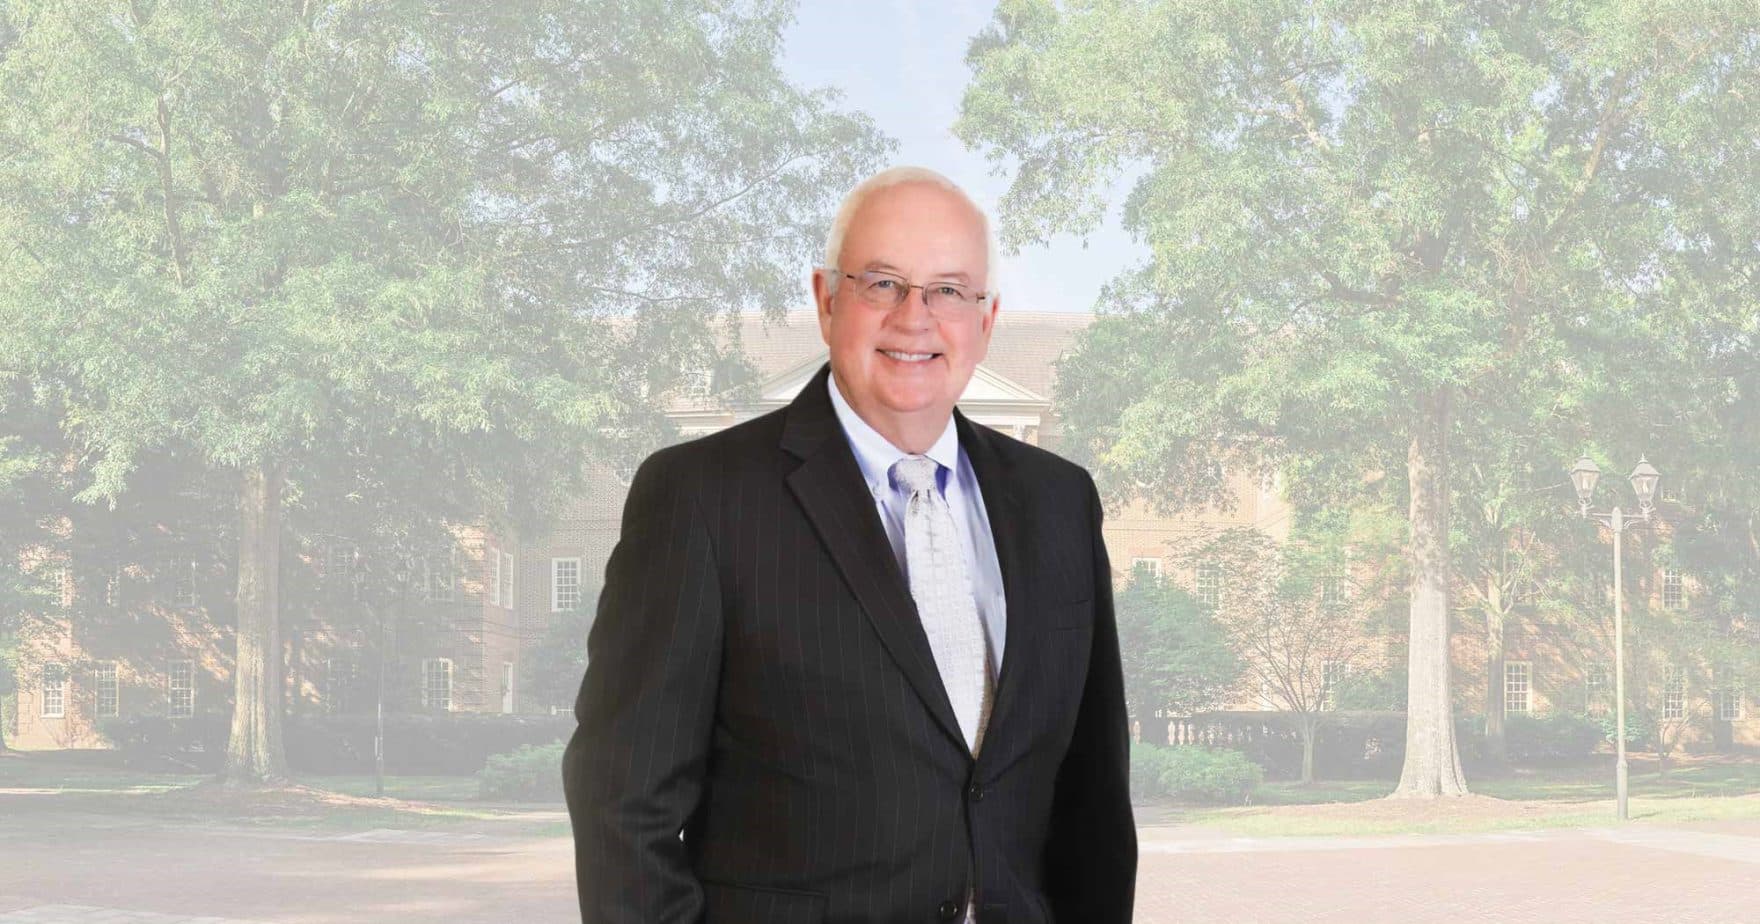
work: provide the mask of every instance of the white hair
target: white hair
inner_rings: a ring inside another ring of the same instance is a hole
[[[824,268],[839,267],[843,244],[850,225],[860,208],[873,194],[890,187],[908,183],[928,183],[955,193],[979,215],[986,240],[987,266],[983,289],[995,294],[994,281],[999,267],[999,248],[991,217],[963,189],[943,174],[927,168],[915,166],[895,166],[873,174],[856,185],[845,197],[836,214],[827,237]],[[834,294],[842,276],[837,272],[830,272],[826,274],[829,292]]]

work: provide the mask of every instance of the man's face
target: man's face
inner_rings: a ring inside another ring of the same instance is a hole
[[[823,337],[830,348],[830,362],[840,389],[853,408],[881,432],[896,441],[894,424],[911,420],[936,424],[944,421],[985,354],[1000,300],[994,298],[968,309],[960,318],[938,319],[927,311],[919,288],[911,288],[903,304],[891,310],[864,302],[859,281],[843,277],[832,297],[821,274],[814,277],[814,287]],[[889,187],[871,195],[854,216],[844,238],[839,270],[858,276],[868,270],[881,270],[904,278],[912,285],[956,280],[975,292],[985,287],[989,269],[982,217],[957,194],[933,184],[912,182]]]

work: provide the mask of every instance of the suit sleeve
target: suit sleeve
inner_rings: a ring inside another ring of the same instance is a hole
[[[1103,513],[1093,482],[1088,479],[1095,608],[1094,628],[1083,696],[1072,738],[1057,778],[1046,850],[1046,892],[1055,920],[1126,924],[1132,920],[1138,854],[1136,833],[1129,793],[1129,734],[1109,561],[1101,531]]]
[[[701,798],[720,671],[722,639],[721,595],[710,535],[697,504],[688,471],[664,451],[649,458],[637,471],[624,509],[620,537],[609,560],[594,623],[587,637],[588,663],[575,708],[578,725],[563,755],[564,789],[574,837],[578,894],[583,924],[696,924],[702,915],[703,891],[690,869],[679,834]]]

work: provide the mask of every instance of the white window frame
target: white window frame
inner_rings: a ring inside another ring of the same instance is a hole
[[[337,539],[325,541],[324,577],[326,583],[333,588],[339,583],[347,585],[349,594],[351,599],[358,595],[359,590],[353,578],[356,546],[350,541]]]
[[[1681,572],[1674,568],[1664,568],[1662,575],[1661,592],[1663,607],[1667,609],[1677,610],[1685,608],[1684,580]]]
[[[194,556],[180,559],[175,567],[172,592],[174,605],[181,607],[193,607],[197,605],[196,579],[197,575],[197,563]]]
[[[1503,686],[1505,714],[1531,714],[1533,710],[1533,673],[1531,661],[1504,661],[1504,682]]]
[[[64,562],[57,565],[55,576],[57,591],[61,606],[65,608],[73,605],[75,595],[72,569],[70,564]]]
[[[1136,557],[1131,560],[1131,568],[1133,573],[1142,568],[1148,574],[1155,577],[1160,577],[1162,573],[1162,560],[1158,558],[1146,557]]]
[[[1321,575],[1319,582],[1319,603],[1323,610],[1330,612],[1335,608],[1344,605],[1346,601],[1345,592],[1345,582],[1341,573],[1330,571]]]
[[[515,664],[511,661],[503,661],[501,710],[503,714],[511,714],[515,712]]]
[[[680,382],[680,396],[688,398],[703,398],[710,397],[713,393],[713,370],[708,367],[689,367],[682,372]]]
[[[423,594],[425,599],[431,602],[451,602],[455,600],[457,581],[458,548],[452,545],[446,552],[443,560],[438,559],[435,553],[422,556],[423,572]]]
[[[569,609],[578,609],[581,602],[581,557],[551,557],[551,612],[562,612]],[[572,566],[572,584],[565,584],[563,572],[566,566]],[[569,608],[562,605],[565,592],[573,594],[574,605]]]
[[[426,709],[440,709],[447,712],[454,711],[453,662],[451,658],[427,658],[422,661],[421,688],[420,693],[422,706]],[[444,705],[439,704],[439,685],[435,682],[439,678],[444,678]]]
[[[1336,691],[1347,675],[1348,665],[1345,661],[1329,660],[1321,662],[1321,694],[1319,708],[1323,711],[1336,711]]]
[[[1222,596],[1223,570],[1220,563],[1211,561],[1197,563],[1194,575],[1193,594],[1202,603],[1213,608],[1219,607]]]
[[[500,554],[502,560],[500,566],[501,601],[505,608],[511,609],[515,607],[514,583],[515,579],[515,563],[514,554],[503,550]]]
[[[1591,717],[1603,717],[1611,711],[1613,681],[1611,668],[1604,662],[1596,662],[1589,665],[1584,672],[1585,714]]]
[[[120,713],[120,702],[119,667],[116,661],[96,662],[93,669],[94,685],[94,716],[98,718],[118,717]]]
[[[65,718],[70,674],[64,662],[53,661],[43,663],[39,680],[40,692],[39,715],[44,718]]]
[[[1686,672],[1683,667],[1670,665],[1664,671],[1663,698],[1661,717],[1665,720],[1677,720],[1684,719],[1686,715],[1686,703],[1687,683]]]
[[[1718,693],[1717,714],[1720,721],[1730,722],[1743,720],[1745,716],[1745,687],[1740,681],[1730,681],[1720,684]]]
[[[195,673],[193,659],[177,659],[169,662],[167,666],[167,694],[166,713],[168,718],[188,718],[194,716],[195,706]]]
[[[341,714],[345,698],[344,690],[352,688],[356,678],[355,671],[355,663],[351,660],[334,657],[327,657],[324,662],[324,688],[322,692],[323,706],[327,714]],[[338,668],[343,668],[347,673],[342,673]]]
[[[491,546],[486,548],[486,556],[489,560],[486,564],[489,604],[497,606],[502,604],[501,591],[502,559],[498,548]]]

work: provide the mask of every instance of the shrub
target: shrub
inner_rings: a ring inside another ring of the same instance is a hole
[[[1137,742],[1131,746],[1131,785],[1133,798],[1166,797],[1186,801],[1237,804],[1244,802],[1264,779],[1263,770],[1239,751],[1223,748],[1210,748],[1192,745],[1165,747]]]
[[[1628,709],[1626,715],[1626,744],[1628,750],[1649,747],[1653,748],[1656,732],[1655,724],[1649,715],[1638,710]],[[1587,719],[1599,730],[1602,740],[1614,746],[1617,735],[1617,714],[1610,708],[1605,715]]]
[[[572,716],[465,714],[440,715],[424,714],[388,714],[385,718],[385,761],[387,772],[401,774],[472,775],[483,769],[491,755],[508,753],[524,745],[547,744],[572,733],[576,722]],[[350,714],[291,718],[284,726],[289,764],[295,772],[329,774],[373,772],[374,764],[375,716]]]
[[[523,746],[514,751],[489,756],[485,768],[476,774],[479,798],[510,801],[539,801],[560,802],[564,798],[561,772],[562,756],[567,742],[558,740],[549,744]]]
[[[1598,721],[1573,713],[1554,712],[1536,715],[1512,714],[1505,718],[1506,747],[1509,758],[1516,763],[1543,764],[1577,761],[1592,755],[1600,742],[1608,737]]]
[[[180,766],[203,772],[217,772],[222,767],[230,728],[230,714],[218,712],[203,712],[186,718],[171,718],[155,715],[142,715],[101,719],[98,726],[99,735],[123,756],[124,763],[130,766]]]

